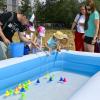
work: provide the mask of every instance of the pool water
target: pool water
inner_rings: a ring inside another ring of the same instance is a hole
[[[25,96],[24,100],[67,100],[79,89],[90,79],[90,77],[79,74],[69,72],[57,71],[58,72],[53,72],[49,74],[49,76],[53,76],[53,81],[49,81],[49,78],[45,76],[45,75],[39,78],[40,82],[41,83],[36,83],[37,80],[33,81],[29,88],[29,90],[25,92]],[[0,100],[22,100],[21,97],[20,93],[19,95],[15,95],[7,97],[4,96],[6,95],[1,95],[0,98]],[[67,82],[62,82],[58,81],[60,80],[60,77],[65,78],[66,78]]]

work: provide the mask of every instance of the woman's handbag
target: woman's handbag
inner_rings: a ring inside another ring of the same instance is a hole
[[[94,52],[96,53],[100,53],[100,39],[98,39],[95,44],[95,48]]]

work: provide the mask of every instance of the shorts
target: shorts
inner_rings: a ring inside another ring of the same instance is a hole
[[[30,50],[29,46],[27,45],[25,45],[24,48],[24,55],[25,55],[29,54]]]
[[[93,37],[91,37],[85,36],[84,41],[84,42],[88,44],[92,44]]]

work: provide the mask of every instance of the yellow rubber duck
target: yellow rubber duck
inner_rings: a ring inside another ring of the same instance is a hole
[[[28,85],[31,85],[32,83],[29,79],[28,81]]]
[[[10,92],[7,90],[5,94],[6,97],[10,96]]]
[[[16,95],[20,93],[19,90],[15,90],[14,93],[15,95],[16,93]]]
[[[19,84],[18,87],[19,90],[23,87],[22,84]]]

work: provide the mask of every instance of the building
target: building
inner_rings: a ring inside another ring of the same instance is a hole
[[[8,11],[14,11],[18,10],[18,1],[20,0],[6,0],[7,10]]]
[[[3,0],[6,2],[4,2],[6,6],[6,10],[9,11],[17,11],[18,9],[18,7],[21,3],[20,4],[21,0]]]

